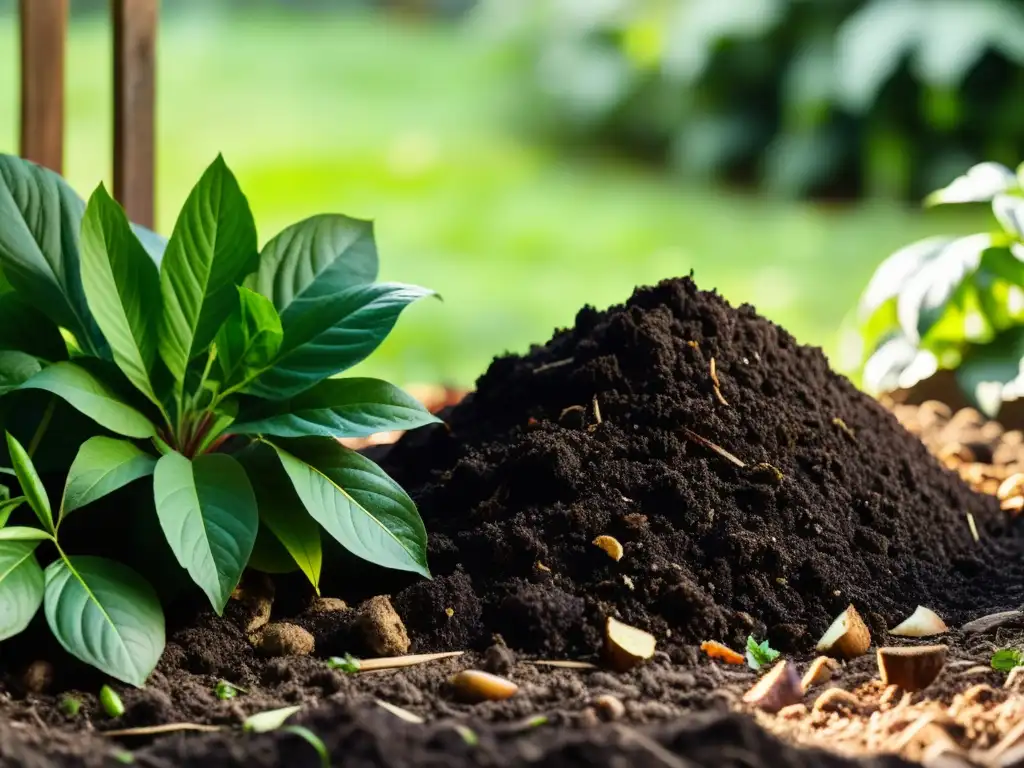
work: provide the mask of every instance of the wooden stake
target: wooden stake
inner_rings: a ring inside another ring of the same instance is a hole
[[[20,0],[21,51],[21,96],[20,153],[22,157],[45,166],[57,172],[62,172],[64,119],[64,68],[68,5],[67,0]]]

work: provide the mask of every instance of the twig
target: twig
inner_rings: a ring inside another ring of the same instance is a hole
[[[593,399],[593,408],[596,424],[602,424],[602,418],[598,401],[596,394]]]
[[[733,454],[707,439],[687,428],[683,428],[683,432],[684,436],[702,446],[711,450],[740,468],[745,468],[746,464]]]
[[[712,381],[715,394],[721,404],[728,406],[729,404],[721,391],[721,386],[719,378],[717,374],[716,363],[715,358],[711,356],[709,365],[710,371],[710,376]]]
[[[461,656],[465,651],[446,652],[427,654],[417,654],[401,656],[366,659],[359,659],[359,672],[365,672],[392,669],[413,666],[437,660]]]
[[[563,359],[541,365],[533,369],[533,373],[535,374],[568,365],[574,362],[574,357]]]
[[[222,726],[191,723],[169,723],[156,725],[114,730],[102,731],[98,732],[105,737],[143,736],[164,734],[183,731],[216,732],[223,730]]]

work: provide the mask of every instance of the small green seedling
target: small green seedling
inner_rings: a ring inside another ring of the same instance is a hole
[[[991,662],[992,669],[1008,672],[1014,668],[1020,666],[1024,666],[1024,651],[1014,648],[997,650],[992,657]]]
[[[243,730],[250,733],[264,733],[279,730],[291,733],[302,738],[314,748],[320,757],[322,768],[329,768],[329,754],[325,744],[317,735],[304,726],[292,725],[286,725],[286,721],[301,709],[301,705],[296,705],[279,709],[260,712],[250,716],[243,722]]]
[[[125,708],[120,697],[112,688],[107,685],[103,685],[99,694],[99,699],[102,709],[109,717],[114,718],[122,716],[125,712]]]
[[[234,685],[225,680],[219,680],[216,684],[214,689],[216,697],[223,701],[233,699],[240,693],[246,692],[244,689]]]
[[[780,652],[771,648],[767,639],[758,644],[752,635],[747,637],[746,658],[748,666],[755,671],[759,671],[764,667],[770,665],[780,654]]]
[[[455,724],[453,727],[454,729],[468,746],[475,747],[479,745],[479,738],[476,732],[467,726],[460,724]]]
[[[81,709],[82,703],[78,698],[66,695],[61,698],[59,704],[60,711],[67,717],[72,718],[76,717],[79,713]]]
[[[116,749],[112,755],[113,759],[122,764],[129,765],[136,763],[133,753],[127,750],[121,749]]]
[[[343,657],[330,657],[327,662],[327,666],[331,669],[339,670],[349,674],[354,674],[360,671],[360,661],[347,652]]]

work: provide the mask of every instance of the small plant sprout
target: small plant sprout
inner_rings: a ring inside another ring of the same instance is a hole
[[[119,695],[109,685],[103,685],[99,694],[99,701],[103,710],[108,717],[115,718],[122,716],[125,712],[125,707]]]
[[[328,659],[327,664],[328,668],[341,671],[351,675],[360,672],[360,661],[347,652],[343,657],[332,657]]]
[[[771,648],[768,639],[758,643],[751,634],[747,639],[746,652],[745,657],[748,666],[755,671],[759,671],[763,668],[772,664],[779,657],[780,652]]]
[[[279,730],[291,733],[303,739],[315,749],[321,761],[322,768],[329,768],[329,754],[325,744],[317,735],[304,726],[292,725],[286,725],[286,721],[301,709],[301,705],[296,705],[279,709],[260,712],[250,716],[243,722],[243,730],[250,733],[264,733]]]
[[[60,699],[59,706],[60,710],[66,717],[73,718],[79,714],[82,704],[81,700],[71,695],[65,695]]]
[[[995,651],[991,660],[991,667],[996,670],[1007,672],[1018,666],[1024,666],[1024,651],[1016,648],[1008,648]]]
[[[245,689],[238,687],[225,680],[220,680],[215,684],[214,692],[218,699],[224,701],[234,699],[240,693],[246,692]]]
[[[0,247],[0,397],[20,397],[16,407],[0,409],[0,428],[8,435],[0,460],[17,479],[21,494],[0,503],[0,605],[10,606],[0,630],[0,641],[22,632],[41,606],[54,636],[69,653],[118,680],[142,687],[166,645],[160,597],[139,574],[108,558],[65,554],[58,533],[66,517],[89,515],[88,506],[132,483],[149,483],[149,506],[135,511],[152,516],[173,555],[220,615],[245,570],[300,571],[318,592],[325,534],[364,561],[429,577],[425,529],[414,502],[378,465],[338,441],[393,430],[407,430],[440,421],[417,400],[385,380],[337,377],[375,352],[410,304],[435,293],[419,286],[377,281],[379,262],[372,223],[335,214],[312,216],[271,237],[261,248],[249,203],[222,157],[210,164],[187,198],[168,240],[132,223],[102,185],[83,202],[58,174],[19,158],[0,154],[0,223],[13,234]],[[70,440],[79,450],[70,464],[44,435],[70,408],[86,418]],[[49,499],[32,458],[67,474],[61,499]],[[21,503],[31,508],[39,527],[9,527],[8,516]],[[42,541],[53,543],[57,556],[47,564],[36,559]]]

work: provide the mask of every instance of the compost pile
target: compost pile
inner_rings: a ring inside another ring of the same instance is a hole
[[[637,290],[625,304],[604,311],[581,309],[574,325],[523,356],[498,357],[479,381],[477,390],[448,414],[445,426],[408,435],[391,451],[384,465],[415,497],[431,536],[430,560],[436,579],[415,584],[396,595],[396,602],[419,650],[473,646],[498,635],[511,646],[539,654],[587,654],[599,648],[602,620],[609,615],[653,632],[676,662],[691,658],[695,644],[710,638],[738,643],[751,632],[784,650],[807,651],[836,615],[853,602],[877,634],[924,603],[951,620],[1009,598],[1017,559],[999,550],[1010,546],[1005,519],[994,499],[974,494],[883,408],[832,371],[820,349],[803,346],[746,305],[736,309],[685,277]],[[613,536],[625,549],[619,562],[591,542],[598,536]]]

